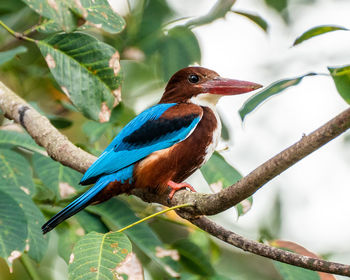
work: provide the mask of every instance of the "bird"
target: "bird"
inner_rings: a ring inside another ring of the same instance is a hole
[[[195,191],[193,187],[184,181],[199,168],[208,161],[217,146],[221,132],[221,122],[215,107],[221,96],[235,95],[253,91],[262,87],[260,84],[244,81],[223,78],[216,72],[203,67],[196,66],[183,68],[175,73],[169,80],[160,101],[155,105],[142,112],[129,122],[112,141],[92,165],[87,170],[80,181],[81,185],[95,184],[53,217],[42,226],[42,232],[45,234],[67,219],[80,211],[89,205],[103,202],[114,196],[124,193],[130,193],[133,188],[146,188],[157,194],[162,194],[170,190],[168,198],[172,199],[177,190],[185,188]]]

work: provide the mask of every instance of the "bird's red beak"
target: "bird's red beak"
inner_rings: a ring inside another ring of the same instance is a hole
[[[218,77],[218,78],[213,79],[203,83],[200,86],[203,88],[203,92],[208,93],[222,95],[234,95],[246,93],[252,91],[253,91],[262,87],[262,85],[246,81],[243,81],[230,79]]]

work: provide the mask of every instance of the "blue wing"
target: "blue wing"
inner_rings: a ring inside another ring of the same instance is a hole
[[[185,139],[197,125],[201,117],[197,114],[190,114],[177,118],[168,119],[162,118],[162,114],[170,108],[176,105],[176,103],[168,103],[166,104],[158,104],[146,110],[140,114],[124,127],[122,131],[117,135],[111,143],[100,156],[91,166],[86,172],[81,180],[80,184],[91,184],[97,181],[101,176],[118,172],[144,158],[153,152],[170,147],[175,144]]]

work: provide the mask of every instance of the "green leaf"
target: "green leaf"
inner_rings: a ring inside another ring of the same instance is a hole
[[[32,171],[27,160],[20,154],[10,150],[0,149],[0,178],[1,182],[6,182],[15,186],[30,195],[33,195],[34,191],[34,183],[32,180]]]
[[[159,48],[161,59],[161,67],[164,81],[168,81],[171,76],[177,71],[192,64],[196,63],[200,63],[201,58],[201,54],[200,47],[198,41],[196,37],[192,31],[186,27],[182,26],[178,26],[169,30],[167,35],[165,36],[160,44]]]
[[[287,8],[288,4],[288,0],[265,0],[265,3],[272,8],[279,12],[285,11],[284,10]]]
[[[104,122],[108,121],[110,116],[111,110],[120,100],[120,91],[118,90],[121,78],[119,72],[120,68],[119,61],[119,53],[112,47],[87,34],[76,32],[68,34],[56,34],[42,41],[37,41],[37,44],[49,67],[51,72],[62,89],[64,93],[68,96],[76,107],[87,117],[97,121]]]
[[[28,233],[27,230],[27,222],[26,217],[23,210],[15,200],[10,196],[4,192],[0,190],[0,256],[8,260],[9,263],[13,263],[11,259],[7,259],[10,256],[15,257],[16,255],[19,256],[24,250]]]
[[[83,124],[83,131],[85,134],[89,139],[90,143],[93,143],[100,139],[101,136],[108,130],[112,128],[112,124],[108,122],[109,123],[101,123],[103,124],[93,121],[88,121]]]
[[[201,230],[193,230],[195,231],[191,232],[188,238],[191,241],[201,248],[201,249],[210,261],[213,263],[217,262],[220,259],[221,255],[221,250],[218,244],[205,232]]]
[[[219,153],[215,151],[212,156],[209,160],[200,170],[210,187],[214,192],[218,192],[224,188],[231,186],[242,178],[242,176],[236,169],[226,162],[226,160]],[[246,213],[251,207],[253,200],[252,196],[241,202],[235,206],[237,210],[238,215],[240,216]]]
[[[37,153],[33,154],[33,166],[38,176],[45,185],[59,198],[66,198],[76,194],[76,190],[79,189],[79,182],[82,177],[80,173],[68,167],[64,166],[58,162],[50,158]]]
[[[48,116],[47,116],[51,123],[53,125],[57,128],[59,129],[63,129],[71,127],[73,123],[71,120],[61,117],[50,115]]]
[[[68,264],[69,264],[70,257],[73,249],[75,245],[78,241],[84,234],[84,232],[80,226],[76,223],[67,222],[63,222],[60,226],[55,229],[58,235],[58,253],[61,258]]]
[[[6,51],[0,52],[0,65],[1,65],[9,61],[15,57],[17,55],[23,53],[27,51],[27,48],[23,46],[19,46],[19,47]]]
[[[81,5],[76,5],[72,7],[74,10],[76,12],[90,24],[98,28],[101,28],[110,33],[118,33],[122,31],[125,26],[125,22],[123,18],[113,11],[109,4],[107,0],[80,0],[78,3]]]
[[[291,86],[294,86],[300,83],[304,77],[310,76],[317,75],[316,73],[310,73],[294,78],[281,80],[273,83],[264,89],[260,91],[248,99],[239,110],[239,113],[242,120],[243,121],[247,115],[251,112],[263,102],[270,97],[283,91]]]
[[[180,256],[180,262],[190,271],[197,274],[204,276],[213,276],[215,273],[215,271],[208,259],[206,254],[204,254],[200,247],[199,247],[194,243],[187,239],[182,239],[177,241],[171,246],[179,252]]]
[[[89,232],[93,231],[101,233],[105,233],[108,232],[108,228],[104,225],[99,216],[90,213],[84,210],[82,211],[81,211],[77,214],[75,216],[81,226],[84,230],[85,232]]]
[[[177,276],[178,263],[168,256],[161,256],[157,253],[160,250],[164,250],[164,245],[146,223],[142,223],[125,231],[125,232],[131,240],[134,243],[149,257],[154,261],[168,274],[173,277]],[[112,230],[117,230],[129,225],[139,220],[128,206],[122,201],[116,198],[113,198],[108,201],[92,207],[87,208],[87,210],[100,216],[107,226]]]
[[[253,197],[251,196],[246,199],[245,199],[236,205],[235,207],[237,210],[238,217],[239,216],[241,216],[248,212],[251,208],[253,203]]]
[[[284,280],[301,280],[299,279],[308,280],[320,280],[320,276],[317,273],[317,272],[298,267],[278,262],[274,261],[274,265],[279,273],[280,273]]]
[[[328,69],[333,79],[337,89],[339,93],[345,101],[349,104],[350,104],[350,65],[346,66],[338,67],[328,67]]]
[[[310,29],[305,32],[294,41],[293,46],[295,46],[307,40],[316,36],[322,35],[322,34],[334,31],[341,30],[349,31],[349,29],[343,27],[337,26],[327,25],[323,25],[325,26],[320,26],[314,27]]]
[[[219,153],[215,151],[207,163],[203,166],[202,166],[200,170],[206,180],[211,187],[211,188],[219,190],[227,187],[235,183],[243,177],[236,169],[226,162],[226,160]]]
[[[0,130],[0,146],[5,145],[9,145],[22,147],[30,150],[39,152],[43,151],[43,149],[35,143],[35,142],[28,134],[15,131],[12,131]]]
[[[122,233],[114,232],[103,234],[92,232],[80,239],[73,249],[73,261],[69,266],[69,280],[82,279],[87,279],[85,280],[94,279],[96,280],[101,279],[114,279],[119,278],[117,271],[118,265],[126,258],[128,254],[132,252],[132,247],[130,242],[126,235]]]
[[[44,19],[38,27],[37,29],[39,32],[46,33],[52,33],[57,32],[62,30],[62,29],[59,24],[54,21],[55,20],[49,19]]]
[[[69,32],[76,28],[77,24],[77,17],[71,12],[70,8],[70,4],[68,0],[22,0],[24,2],[32,9],[37,13],[41,15],[46,18],[54,20],[64,31]]]
[[[0,180],[0,190],[6,193],[12,197],[20,206],[23,210],[28,224],[28,238],[27,247],[29,256],[34,260],[38,262],[42,259],[46,252],[48,244],[47,236],[44,236],[41,231],[40,227],[45,221],[43,216],[41,212],[34,203],[26,191],[22,189],[17,188],[17,186],[12,184],[7,183],[6,181]],[[21,230],[26,231],[25,226],[21,225]]]
[[[203,16],[197,18],[186,23],[186,26],[191,28],[196,27],[210,23],[217,19],[222,18],[226,15],[226,13],[230,11],[236,0],[217,0],[217,1],[213,7],[209,12],[209,13]]]
[[[280,273],[284,280],[297,280],[301,279],[310,280],[318,280],[322,279],[320,274],[318,272],[309,270],[291,265],[274,261],[273,263],[279,273]],[[314,258],[319,258],[319,257],[298,244],[289,241],[279,240],[274,240],[269,242],[272,246],[288,251]]]
[[[269,27],[268,24],[261,16],[257,15],[242,11],[232,11],[235,13],[243,16],[249,19],[256,24],[262,29],[266,32],[267,32]]]

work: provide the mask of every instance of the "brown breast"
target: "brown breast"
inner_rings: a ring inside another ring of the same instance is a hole
[[[135,187],[140,188],[156,188],[156,191],[163,192],[167,189],[167,184],[169,180],[171,180],[178,183],[183,181],[199,168],[204,162],[209,147],[212,142],[214,132],[218,127],[218,123],[215,115],[212,110],[207,107],[202,107],[193,104],[183,103],[175,106],[181,106],[181,112],[201,112],[202,116],[201,120],[189,137],[182,141],[167,149],[161,150],[153,153],[143,160],[136,164],[134,169]],[[169,115],[175,111],[169,110]]]

